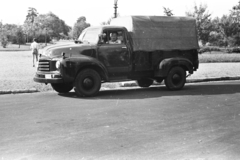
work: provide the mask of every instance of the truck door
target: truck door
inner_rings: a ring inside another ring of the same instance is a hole
[[[112,30],[108,31],[104,31],[103,33],[105,36],[102,40],[103,42],[99,45],[98,52],[98,58],[106,67],[109,73],[110,77],[127,77],[128,74],[130,70],[131,65],[130,64],[130,54],[129,50],[126,45],[125,41],[124,32],[121,30],[117,30],[111,31]],[[117,33],[117,43],[111,42],[111,36],[116,33]]]

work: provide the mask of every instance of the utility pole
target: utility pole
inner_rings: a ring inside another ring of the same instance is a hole
[[[45,46],[47,46],[47,28],[45,28]]]
[[[114,18],[117,18],[117,8],[118,8],[117,4],[118,0],[114,0]]]

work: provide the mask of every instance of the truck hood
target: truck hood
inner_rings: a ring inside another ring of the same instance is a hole
[[[62,56],[62,53],[65,53],[65,56],[68,57],[72,57],[72,56],[81,54],[81,53],[83,50],[94,49],[96,48],[96,45],[90,44],[79,44],[67,43],[63,43],[65,44],[61,44],[49,46],[44,49],[42,53],[43,56],[51,58],[57,58]]]

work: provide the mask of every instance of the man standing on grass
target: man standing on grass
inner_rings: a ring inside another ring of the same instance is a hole
[[[30,48],[32,49],[33,61],[33,67],[35,67],[35,57],[36,59],[36,63],[38,60],[38,52],[39,46],[35,38],[33,40],[33,44],[32,42]]]

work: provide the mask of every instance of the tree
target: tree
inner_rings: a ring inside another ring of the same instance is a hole
[[[45,37],[44,40],[47,35],[47,38],[52,37],[50,38],[55,38],[59,39],[60,38],[64,36],[62,35],[68,36],[68,33],[71,29],[72,28],[67,25],[66,25],[64,21],[62,20],[56,15],[51,12],[50,12],[46,14],[41,14],[37,17],[35,22],[34,25],[38,33],[38,36],[43,35],[40,37]]]
[[[18,45],[19,43],[19,47],[20,49],[20,44],[23,44],[24,42],[24,33],[21,26],[18,26],[15,33],[17,41]]]
[[[3,28],[4,28],[4,33],[7,38],[7,39],[9,42],[13,42],[16,37],[15,32],[16,34],[17,25],[13,24],[5,24]]]
[[[232,41],[234,45],[240,45],[240,2],[239,0],[238,5],[234,6],[232,10],[231,11],[230,15],[233,20],[233,23],[235,27],[236,34],[233,35],[232,38],[233,41]]]
[[[168,8],[163,7],[164,11],[164,15],[168,16],[172,16],[175,15],[171,12],[173,11]]]
[[[0,23],[0,42],[3,48],[7,48],[6,47],[8,43],[8,39],[7,38],[5,29],[3,24],[2,23],[1,21]]]
[[[233,6],[233,7],[231,11],[230,10],[231,14],[230,14],[236,23],[240,23],[240,1],[238,2],[239,4],[235,6]]]
[[[35,19],[38,15],[38,13],[36,9],[31,7],[29,7],[27,17],[26,15],[26,20],[24,21],[30,22],[31,26],[31,30],[33,31],[33,35],[35,35],[35,33],[33,29],[33,26]],[[28,24],[27,22],[26,24]]]
[[[207,5],[202,5],[201,3],[198,7],[195,3],[194,10],[191,12],[186,12],[186,15],[190,17],[194,17],[196,20],[196,24],[198,33],[198,37],[200,41],[204,44],[206,44],[209,40],[209,36],[212,30],[211,18],[211,14],[208,13],[207,9]]]
[[[29,36],[32,30],[31,24],[32,25],[30,22],[25,20],[25,21],[22,27],[23,27],[23,31],[26,36],[26,41],[28,44],[29,40]]]
[[[29,7],[27,17],[26,15],[26,20],[32,23],[34,23],[35,17],[39,16],[38,15],[38,13],[36,9],[31,7]]]
[[[86,23],[86,18],[83,16],[82,16],[78,18],[76,23],[74,25],[72,35],[73,33],[73,38],[76,39],[78,38],[84,29],[90,26],[90,24],[88,23]]]

